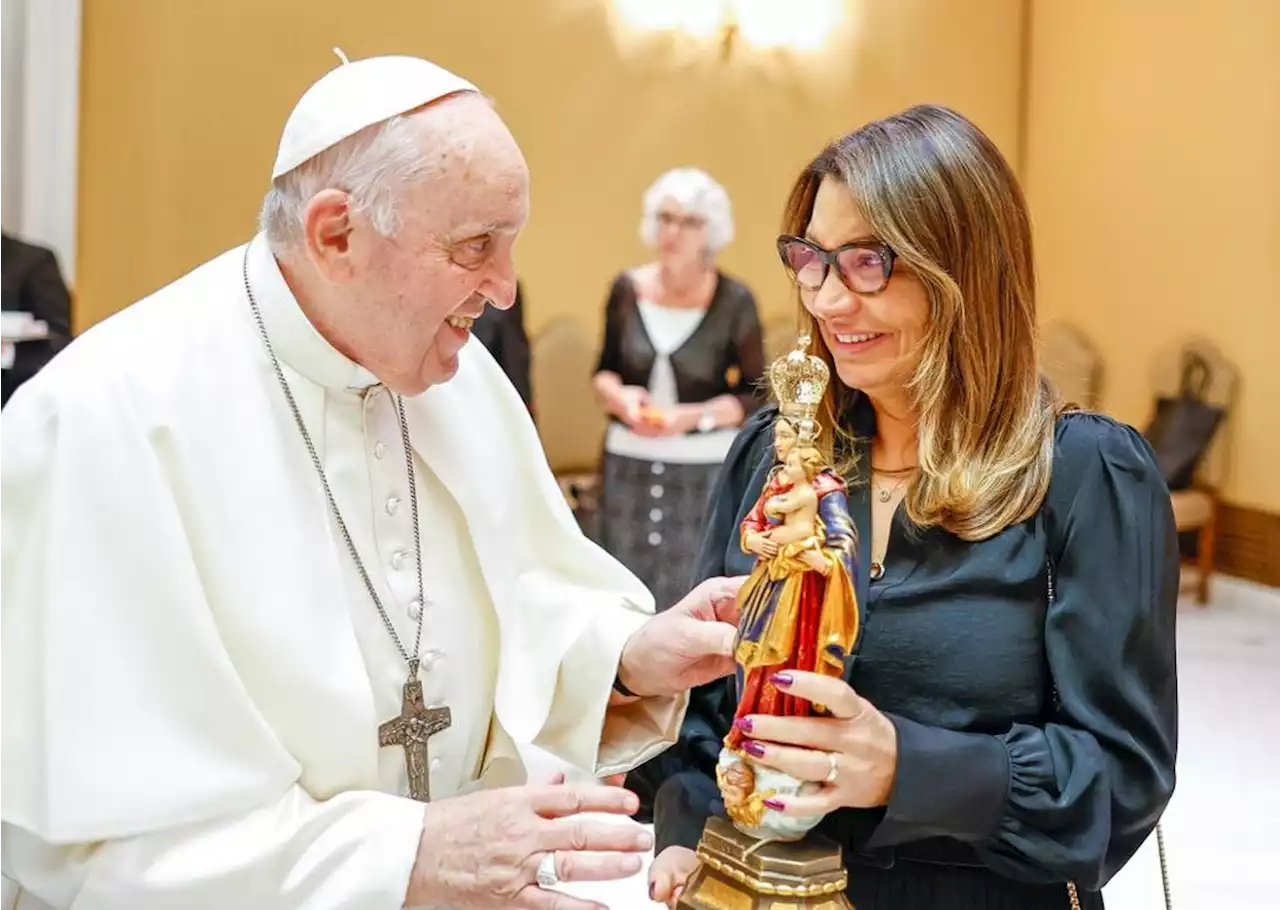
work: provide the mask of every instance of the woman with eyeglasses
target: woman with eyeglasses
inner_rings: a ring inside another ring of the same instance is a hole
[[[681,168],[662,174],[644,195],[641,238],[658,252],[655,260],[623,272],[614,279],[607,299],[603,342],[593,383],[598,400],[611,417],[604,443],[598,541],[651,588],[660,610],[672,605],[690,590],[701,522],[715,476],[744,420],[764,402],[756,389],[763,372],[762,333],[754,296],[746,286],[718,269],[715,256],[733,239],[733,222],[728,194],[703,170]]]
[[[769,684],[827,709],[827,717],[741,717],[735,725],[759,762],[815,783],[816,792],[769,806],[787,815],[828,814],[818,830],[844,848],[851,901],[859,910],[1102,907],[1101,889],[1150,834],[1173,791],[1177,724],[1174,634],[1179,559],[1168,494],[1147,444],[1134,429],[1100,415],[1065,409],[1038,370],[1031,228],[1017,178],[992,142],[968,120],[945,108],[924,105],[866,126],[833,142],[807,167],[793,188],[778,249],[812,335],[812,350],[828,362],[833,378],[821,408],[822,444],[846,480],[860,554],[856,586],[865,629],[840,678],[778,673]],[[673,902],[696,863],[693,853],[707,816],[721,811],[713,772],[738,697],[727,681],[697,691],[674,754],[682,766],[661,783],[654,811],[658,856],[650,873],[655,899]],[[769,406],[744,426],[717,482],[698,560],[698,576],[746,574],[755,558],[740,547],[739,527],[775,464],[771,433],[777,410]]]

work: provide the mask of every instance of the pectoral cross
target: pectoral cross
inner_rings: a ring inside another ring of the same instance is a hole
[[[411,662],[409,680],[404,684],[401,715],[380,725],[379,730],[379,742],[381,746],[399,745],[403,747],[411,797],[425,803],[430,799],[428,753],[428,737],[451,727],[451,712],[448,707],[428,708],[424,706],[422,684],[417,678],[417,660]]]

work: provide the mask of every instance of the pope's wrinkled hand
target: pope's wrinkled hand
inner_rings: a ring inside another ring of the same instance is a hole
[[[675,695],[730,674],[734,668],[732,653],[739,615],[737,595],[746,577],[708,579],[677,604],[653,617],[631,635],[623,648],[618,673],[621,684],[640,696],[666,696]]]
[[[604,813],[627,817],[639,809],[636,795],[618,787],[599,785],[580,786],[554,782],[548,785],[502,788],[439,800],[426,805],[423,831],[404,906],[442,906],[471,909],[516,907],[534,910],[593,910],[600,905],[537,885],[538,868],[545,854],[553,855],[556,877],[564,882],[617,880],[636,874],[642,866],[640,854],[652,848],[652,834],[631,819],[590,819],[582,813]]]

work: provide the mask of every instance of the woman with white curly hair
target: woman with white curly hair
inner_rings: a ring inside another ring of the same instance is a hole
[[[731,207],[726,191],[704,171],[683,167],[663,173],[644,195],[641,238],[658,252],[656,260],[625,271],[614,279],[608,296],[603,345],[593,382],[598,399],[611,418],[605,440],[599,541],[653,590],[659,609],[672,605],[687,591],[704,507],[718,470],[741,424],[762,402],[756,391],[764,370],[761,327],[753,294],[745,285],[717,269],[715,257],[734,237]]]

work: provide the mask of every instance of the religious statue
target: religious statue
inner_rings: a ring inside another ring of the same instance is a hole
[[[760,714],[803,716],[823,710],[776,688],[769,680],[779,671],[798,670],[840,676],[857,636],[859,621],[855,590],[856,534],[848,512],[845,483],[829,465],[818,445],[817,410],[830,376],[823,360],[807,353],[807,336],[793,352],[773,364],[769,376],[780,411],[774,430],[775,465],[758,500],[740,526],[742,550],[757,555],[755,567],[740,592],[741,617],[735,648],[739,700],[734,718]],[[744,735],[735,727],[725,739],[718,765],[718,780],[728,815],[742,833],[764,840],[799,841],[821,817],[793,818],[768,809],[765,799],[808,792],[820,786],[756,764],[744,749]]]
[[[740,525],[740,548],[756,556],[754,567],[738,595],[741,612],[734,648],[738,700],[734,726],[725,738],[717,763],[717,781],[728,819],[713,815],[707,822],[697,849],[698,863],[678,901],[680,910],[712,910],[729,906],[770,910],[838,910],[851,907],[845,896],[847,877],[840,847],[812,830],[822,816],[794,817],[772,808],[788,797],[816,792],[824,783],[801,780],[756,761],[737,721],[749,716],[803,717],[826,714],[826,709],[778,688],[772,681],[779,672],[798,671],[843,677],[846,659],[856,644],[860,623],[856,592],[857,534],[849,514],[845,483],[830,465],[817,417],[831,375],[826,362],[809,352],[810,338],[804,335],[793,351],[773,363],[768,374],[779,409],[773,436],[774,463],[757,501]]]

